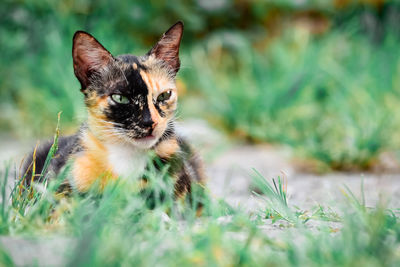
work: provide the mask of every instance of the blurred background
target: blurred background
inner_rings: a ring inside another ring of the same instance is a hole
[[[183,0],[157,1],[146,0],[126,1],[80,0],[53,1],[46,0],[1,0],[0,5],[0,130],[2,139],[33,140],[53,135],[57,120],[57,112],[62,111],[61,127],[63,134],[74,133],[86,116],[79,85],[73,73],[71,53],[72,37],[76,29],[90,32],[114,55],[129,53],[140,55],[148,51],[166,29],[178,20],[184,21],[185,29],[181,52],[182,67],[178,79],[180,98],[179,118],[184,121],[194,119],[206,122],[234,142],[249,144],[275,144],[290,149],[300,165],[318,172],[330,170],[372,170],[386,162],[397,167],[400,136],[400,4],[395,1],[373,0],[356,1],[348,0]]]

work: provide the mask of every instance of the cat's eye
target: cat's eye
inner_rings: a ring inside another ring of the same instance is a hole
[[[166,91],[160,94],[157,98],[157,102],[163,102],[167,100],[171,97],[172,93],[172,92],[173,91],[169,90],[167,91]]]
[[[117,103],[120,104],[128,104],[130,102],[128,98],[122,95],[118,94],[115,94],[111,95],[112,100]]]

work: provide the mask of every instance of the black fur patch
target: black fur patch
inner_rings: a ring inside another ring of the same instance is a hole
[[[119,61],[120,60],[125,63],[133,65],[135,63],[138,67],[138,69],[141,69],[145,71],[147,70],[147,67],[140,63],[139,58],[136,56],[128,54],[123,54],[125,55],[120,55],[116,57]]]
[[[140,72],[143,66],[137,63],[138,67],[136,70],[131,66],[126,69],[122,75],[124,75],[124,79],[120,82],[116,83],[115,87],[110,89],[109,94],[121,94],[128,98],[130,102],[127,104],[121,104],[114,102],[111,103],[105,113],[108,119],[113,122],[118,123],[122,129],[130,131],[130,137],[137,138],[145,137],[151,134],[153,121],[152,121],[147,98],[149,91],[146,84],[141,77]],[[128,63],[137,62],[137,58],[133,56],[125,56],[120,59]]]

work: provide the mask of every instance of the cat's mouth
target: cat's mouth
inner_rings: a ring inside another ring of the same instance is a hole
[[[158,128],[150,130],[146,131],[141,132],[143,133],[133,135],[133,133],[129,136],[130,138],[129,139],[136,145],[143,148],[148,148],[154,145],[160,137],[160,133],[159,132],[160,128]]]
[[[157,138],[155,134],[153,133],[149,133],[149,134],[141,136],[135,137],[132,139],[136,142],[135,143],[142,145],[149,144],[151,144],[155,142]]]
[[[137,138],[134,139],[137,141],[150,141],[155,139],[156,137],[154,135],[150,134],[148,135],[143,137]]]
[[[133,142],[135,146],[139,147],[137,148],[147,149],[151,147],[156,143],[158,138],[154,135],[152,134],[147,135],[142,137],[136,137],[132,139]]]

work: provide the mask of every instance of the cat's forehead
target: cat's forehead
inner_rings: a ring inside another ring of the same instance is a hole
[[[167,89],[173,89],[175,86],[174,76],[164,64],[162,61],[156,59],[152,56],[137,57],[132,55],[124,55],[117,57],[117,66],[121,71],[119,77],[115,80],[119,85],[120,89],[130,90],[136,94],[147,94],[150,92],[157,94]],[[123,84],[127,85],[121,88]]]

